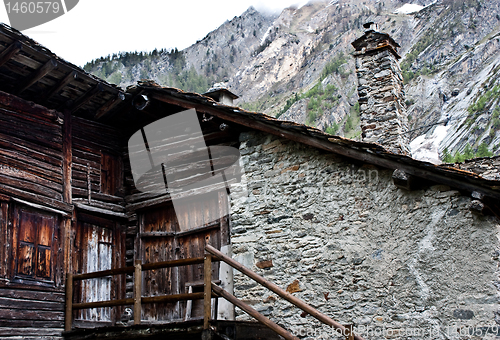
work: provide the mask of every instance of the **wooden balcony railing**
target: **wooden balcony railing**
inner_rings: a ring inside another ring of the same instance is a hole
[[[65,330],[68,331],[72,329],[73,310],[131,305],[134,305],[134,324],[141,324],[141,310],[143,304],[158,303],[164,303],[191,300],[199,300],[204,298],[204,293],[192,293],[146,297],[142,297],[141,293],[142,289],[142,271],[161,269],[165,268],[201,264],[205,263],[205,258],[201,257],[199,258],[193,258],[153,263],[143,264],[139,261],[136,261],[134,266],[107,270],[82,274],[74,274],[68,273],[66,283],[66,300],[65,323]],[[97,278],[122,274],[134,274],[134,280],[133,298],[91,302],[77,303],[73,303],[73,292],[74,282],[84,280]]]
[[[210,332],[212,297],[222,297],[248,314],[287,340],[300,340],[295,336],[231,294],[215,284],[211,280],[213,261],[223,261],[232,267],[296,306],[321,322],[334,328],[348,340],[365,340],[360,336],[352,333],[352,326],[344,326],[325,315],[273,283],[268,281],[259,275],[211,246],[207,245],[205,249],[207,253],[204,258],[194,258],[145,264],[136,261],[134,266],[83,274],[68,274],[66,286],[66,303],[65,330],[69,332],[72,328],[73,311],[83,309],[133,305],[134,325],[141,323],[142,304],[172,302],[204,299],[203,314],[204,318],[203,325],[204,332]],[[147,297],[142,297],[142,271],[198,264],[204,264],[204,292]],[[73,287],[75,281],[98,278],[112,275],[134,274],[134,298],[80,303],[73,303]]]

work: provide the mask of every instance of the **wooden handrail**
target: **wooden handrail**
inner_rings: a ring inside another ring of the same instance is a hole
[[[117,306],[132,305],[134,304],[134,300],[133,298],[129,298],[127,299],[120,299],[116,300],[100,301],[89,302],[79,303],[74,303],[73,306],[73,310],[87,309],[94,308],[115,307]]]
[[[210,245],[206,245],[206,251],[220,260],[225,262],[242,273],[251,278],[263,286],[269,289],[291,303],[312,316],[321,322],[334,328],[341,331],[343,335],[347,334],[346,327],[335,321],[326,315],[320,312],[275,284],[267,280],[259,275],[221,252]],[[354,335],[354,340],[364,340],[360,335]]]
[[[205,263],[205,257],[198,257],[196,258],[191,258],[143,264],[139,260],[132,266],[88,273],[78,274],[67,273],[66,282],[66,297],[65,320],[65,331],[70,331],[72,327],[72,321],[73,311],[82,309],[112,307],[130,305],[134,305],[134,324],[140,324],[141,320],[142,304],[175,302],[179,301],[204,299],[205,293],[176,294],[150,297],[141,297],[142,287],[142,273],[143,271],[190,265],[201,264]],[[116,275],[127,274],[134,273],[134,298],[103,301],[99,301],[80,303],[73,303],[73,294],[74,282],[84,280]],[[210,305],[211,295],[208,299]],[[208,269],[211,272],[211,264]],[[210,284],[211,274],[208,281]]]
[[[73,277],[73,281],[77,281],[82,280],[91,279],[109,276],[124,274],[129,274],[134,272],[134,268],[135,267],[131,266],[130,267],[126,267],[114,269],[100,271],[88,273],[78,274],[74,274]]]
[[[200,300],[204,298],[204,293],[199,292],[197,293],[189,293],[183,294],[167,295],[148,297],[141,297],[141,304],[160,303],[166,303],[189,300]],[[120,299],[116,300],[100,301],[80,303],[74,303],[71,309],[76,310],[93,308],[116,307],[116,306],[133,305],[135,300],[132,297],[127,299]]]
[[[155,303],[168,303],[180,301],[193,300],[200,300],[204,298],[204,293],[200,292],[196,292],[198,293],[189,293],[169,295],[149,297],[142,297],[141,302],[142,300],[142,304]]]
[[[173,267],[200,264],[204,263],[204,257],[198,257],[196,258],[192,258],[175,260],[159,262],[152,263],[142,264],[142,271],[152,270]],[[106,270],[80,274],[73,274],[73,281],[91,279],[109,276],[134,273],[134,266],[126,267]]]
[[[191,258],[175,260],[159,262],[152,263],[142,264],[142,269],[143,271],[150,270],[167,268],[171,267],[184,266],[198,264],[203,264],[204,262],[204,257],[199,257],[195,258]]]
[[[351,340],[353,334],[347,334],[350,330],[334,321],[297,298],[230,258],[211,246],[207,245],[205,250],[209,253],[202,258],[194,258],[143,264],[138,259],[132,267],[128,267],[83,274],[72,275],[71,273],[67,273],[65,330],[70,332],[72,325],[72,314],[74,310],[132,305],[134,306],[134,326],[141,323],[142,304],[204,299],[204,317],[203,328],[204,332],[210,332],[209,326],[212,306],[211,302],[212,296],[222,297],[241,309],[278,334],[288,340],[299,340],[298,338],[229,293],[216,285],[211,281],[212,273],[212,261],[223,261],[303,310],[322,322],[342,331]],[[142,271],[172,267],[199,264],[204,263],[204,292],[148,297],[142,297]],[[80,303],[72,303],[73,287],[73,281],[97,278],[112,275],[118,275],[127,273],[134,273],[134,294],[133,298],[115,300]],[[354,336],[354,340],[365,340],[358,336]]]
[[[299,338],[293,335],[289,332],[272,321],[248,305],[238,299],[234,296],[223,289],[212,283],[211,289],[217,294],[241,309],[275,332],[283,337],[287,340],[299,340]]]

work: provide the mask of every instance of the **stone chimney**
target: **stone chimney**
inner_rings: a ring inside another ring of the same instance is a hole
[[[408,133],[408,124],[402,73],[398,61],[401,58],[396,49],[400,47],[388,34],[376,31],[376,25],[368,22],[365,26],[365,34],[351,44],[355,47],[356,69],[358,80],[358,90],[361,120],[362,137],[363,141],[381,144],[392,152],[410,156]]]
[[[207,96],[222,104],[229,105],[227,106],[232,106],[233,104],[234,99],[240,98],[219,83],[217,83],[210,89],[205,93],[203,95]]]

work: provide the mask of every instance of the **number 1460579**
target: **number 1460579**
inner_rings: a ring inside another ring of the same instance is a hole
[[[13,13],[20,13],[24,14],[28,13],[32,14],[37,13],[41,14],[42,13],[59,13],[60,10],[62,10],[59,2],[55,1],[26,2],[12,1],[5,4],[8,14]]]

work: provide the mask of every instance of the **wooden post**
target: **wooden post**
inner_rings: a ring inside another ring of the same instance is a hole
[[[66,295],[65,300],[66,298],[65,320],[65,331],[71,331],[72,327],[73,305],[72,307],[73,297],[73,274],[70,272],[68,272],[66,278]]]
[[[134,325],[137,325],[141,323],[141,315],[142,309],[141,305],[142,283],[142,268],[140,260],[136,260],[134,265],[135,269],[134,276]]]
[[[212,286],[211,288],[212,265],[212,260],[210,254],[206,254],[204,260],[204,318],[203,329],[208,331],[209,327],[209,322],[211,318],[211,294]]]
[[[66,109],[64,113],[63,130],[63,143],[62,147],[63,155],[63,199],[65,203],[72,204],[72,117],[71,113]],[[72,272],[72,236],[72,217],[64,217],[64,224],[63,259],[64,271],[68,273]]]

